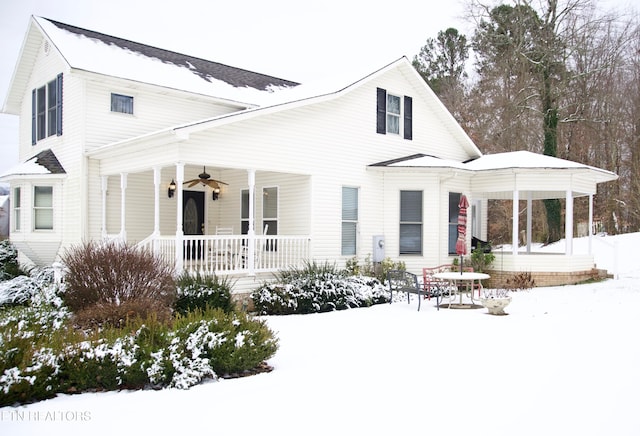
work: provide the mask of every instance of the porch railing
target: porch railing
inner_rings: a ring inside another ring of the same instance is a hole
[[[253,250],[248,250],[250,242],[248,235],[183,235],[182,240],[183,253],[182,258],[183,270],[190,273],[215,274],[253,274],[263,272],[273,272],[291,267],[300,267],[309,256],[310,244],[310,238],[306,236],[257,235],[253,238]],[[136,245],[152,251],[167,261],[176,264],[176,236],[156,236],[152,235]],[[248,256],[253,251],[253,263]]]

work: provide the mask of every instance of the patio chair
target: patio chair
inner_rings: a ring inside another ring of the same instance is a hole
[[[416,294],[418,297],[418,311],[420,310],[421,298],[425,293],[423,288],[419,285],[417,275],[403,270],[391,270],[386,273],[390,291],[390,305],[393,301],[393,292],[406,292],[408,304],[410,303],[410,294]]]

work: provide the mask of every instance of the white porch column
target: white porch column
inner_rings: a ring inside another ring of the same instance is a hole
[[[153,234],[157,237],[160,233],[159,227],[160,223],[159,215],[160,211],[160,194],[161,172],[161,168],[157,166],[153,168],[154,174],[154,227]]]
[[[255,269],[255,228],[254,219],[255,197],[255,169],[247,169],[249,193],[249,207],[248,228],[247,237],[248,235],[247,267],[250,274],[254,273]]]
[[[573,196],[571,190],[566,190],[566,199],[565,222],[565,255],[573,255]]]
[[[518,231],[519,227],[519,191],[515,190],[513,192],[512,221],[512,227],[513,225],[512,234],[512,251],[513,255],[518,255],[519,235]]]
[[[159,224],[160,222],[159,216],[160,210],[160,193],[161,171],[161,167],[156,166],[153,168],[154,176],[154,225],[153,236],[154,236],[152,244],[154,253],[158,253],[158,242],[157,238],[160,234]]]
[[[120,236],[123,242],[127,242],[126,227],[126,199],[127,179],[128,173],[120,173],[121,189],[121,225]]]
[[[182,272],[184,266],[183,259],[183,235],[184,237],[183,228],[183,193],[184,171],[184,163],[178,162],[176,165],[176,196],[177,200],[176,209],[176,238],[175,242],[176,268],[178,273]]]
[[[101,176],[101,189],[102,199],[101,222],[101,234],[103,239],[105,239],[107,235],[106,219],[107,201],[108,177],[109,176]]]
[[[593,225],[593,194],[589,194],[589,205],[588,232],[588,252],[591,256],[592,252],[592,247]]]
[[[528,191],[527,196],[527,209],[526,222],[527,254],[531,254],[532,242],[532,198],[533,196],[532,191]]]

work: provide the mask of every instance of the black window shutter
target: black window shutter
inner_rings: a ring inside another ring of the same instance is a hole
[[[377,127],[376,132],[382,134],[386,134],[386,89],[377,88]]]
[[[36,104],[36,91],[34,88],[32,91],[32,145],[35,145],[37,141],[36,138],[36,128],[37,130],[36,121],[36,115],[37,111]]]
[[[63,97],[62,99],[63,89],[63,76],[61,72],[57,77],[56,82],[56,88],[57,86],[56,93],[57,98],[56,105],[56,119],[57,129],[56,131],[58,137],[62,135],[62,106]]]
[[[412,98],[408,96],[404,96],[404,139],[412,140]]]

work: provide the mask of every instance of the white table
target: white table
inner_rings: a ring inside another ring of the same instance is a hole
[[[481,290],[482,288],[481,280],[489,279],[490,275],[484,273],[468,272],[443,272],[441,273],[437,273],[433,275],[437,279],[449,281],[452,285],[452,287],[459,296],[461,306],[462,304],[462,294],[457,286],[458,282],[469,282],[466,288],[470,290],[469,292],[472,304],[475,303],[473,298],[474,284],[477,280]],[[450,301],[453,296],[450,293]]]

